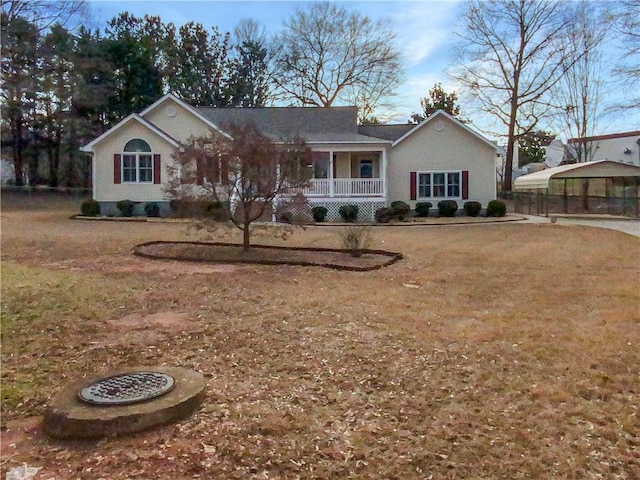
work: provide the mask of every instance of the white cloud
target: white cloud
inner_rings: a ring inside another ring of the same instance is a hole
[[[409,3],[401,2],[395,3],[396,10],[391,13],[392,28],[397,34],[396,44],[404,54],[409,68],[421,64],[435,52],[439,53],[442,48],[446,49],[451,39],[451,25],[453,21],[453,17],[459,6],[457,2],[441,2],[413,2]]]

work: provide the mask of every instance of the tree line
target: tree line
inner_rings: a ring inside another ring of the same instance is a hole
[[[103,30],[92,30],[82,26],[73,32],[59,23],[52,24],[44,34],[35,23],[19,16],[12,18],[2,10],[2,102],[2,151],[9,149],[13,155],[16,184],[43,184],[41,161],[46,163],[46,181],[48,185],[90,186],[90,161],[79,151],[79,147],[113,126],[131,113],[140,111],[170,90],[194,105],[227,106],[260,106],[264,104],[266,83],[260,72],[264,71],[266,49],[248,39],[232,46],[229,33],[221,34],[215,27],[207,31],[200,23],[190,22],[179,27],[164,23],[156,16],[137,17],[125,12],[110,20]]]

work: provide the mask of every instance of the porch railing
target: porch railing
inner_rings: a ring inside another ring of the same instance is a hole
[[[382,196],[384,191],[383,179],[353,179],[342,178],[333,180],[325,179],[312,179],[309,187],[303,190],[304,195],[309,196],[345,196]],[[331,189],[331,182],[333,182],[333,189]]]

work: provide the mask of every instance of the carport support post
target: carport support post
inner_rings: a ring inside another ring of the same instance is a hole
[[[633,198],[635,199],[636,203],[636,218],[640,218],[640,198],[638,198],[638,190],[640,190],[640,178],[636,178],[636,193]]]
[[[549,188],[545,189],[545,194],[544,198],[545,204],[545,215],[548,219],[549,215]]]

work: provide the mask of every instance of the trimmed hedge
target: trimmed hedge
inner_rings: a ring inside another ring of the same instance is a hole
[[[438,211],[440,216],[445,217],[453,217],[456,215],[458,208],[458,203],[454,200],[443,200],[438,203]]]
[[[493,200],[488,203],[487,208],[487,217],[504,217],[506,214],[506,205],[503,201],[497,200]]]
[[[415,207],[415,211],[417,216],[420,217],[427,217],[429,214],[429,212],[432,207],[433,206],[431,202],[418,202]]]
[[[403,220],[405,216],[409,214],[410,210],[410,206],[406,202],[402,201],[395,201],[390,204],[390,206],[393,211],[393,216],[399,219],[399,220]]]
[[[343,205],[339,207],[339,213],[345,222],[354,223],[357,218],[359,209],[358,205],[352,204],[346,204],[348,205]]]
[[[160,208],[158,204],[154,202],[150,202],[150,203],[145,204],[144,210],[147,217],[159,217],[160,215]]]
[[[322,206],[316,206],[312,208],[312,215],[315,222],[324,222],[327,214],[328,213],[328,209],[326,207]]]
[[[392,218],[393,218],[393,214],[394,210],[391,208],[387,207],[383,207],[378,209],[375,211],[375,218],[378,223],[389,223]]]
[[[134,206],[134,202],[131,201],[127,199],[128,200],[121,200],[116,203],[116,207],[120,212],[123,217],[131,217],[133,214]]]
[[[469,201],[464,203],[463,208],[467,216],[476,217],[480,214],[482,207],[481,203],[476,201]]]
[[[92,217],[100,215],[100,203],[93,199],[87,199],[81,203],[81,214],[84,216],[90,216]]]

